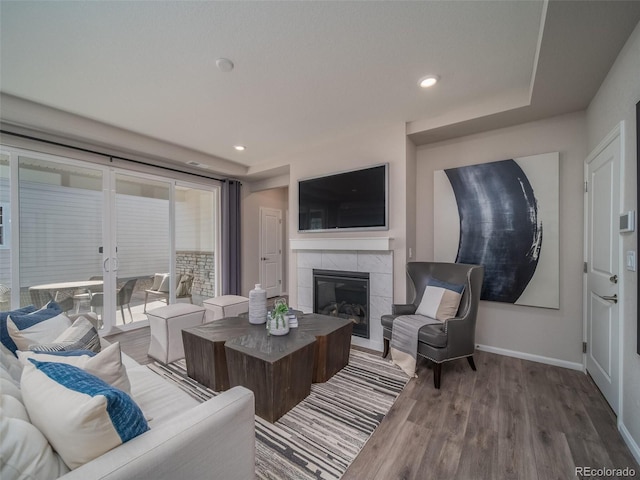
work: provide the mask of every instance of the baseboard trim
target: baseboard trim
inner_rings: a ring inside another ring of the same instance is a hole
[[[620,433],[629,449],[637,462],[640,464],[640,448],[623,423],[621,423],[618,428]]]
[[[477,344],[476,347],[479,350],[497,354],[541,363],[580,371],[585,372],[584,367],[582,363],[573,362],[537,355],[516,351],[485,345]]]

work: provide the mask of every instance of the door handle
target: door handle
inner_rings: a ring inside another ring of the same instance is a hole
[[[617,284],[618,280],[618,276],[614,274],[614,275],[609,278],[610,282],[615,283],[613,284]]]
[[[618,301],[617,294],[615,294],[611,296],[603,296],[596,293],[596,295],[600,298],[604,300],[609,301],[615,304],[617,304]]]

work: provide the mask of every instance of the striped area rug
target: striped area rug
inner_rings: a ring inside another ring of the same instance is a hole
[[[356,350],[351,350],[349,365],[325,383],[312,385],[311,394],[299,404],[273,424],[256,416],[256,478],[281,480],[288,479],[337,479],[341,477],[380,423],[409,379],[400,369],[380,357]],[[188,377],[183,359],[166,366],[156,362],[148,365],[151,370],[171,381],[201,402],[217,394]]]

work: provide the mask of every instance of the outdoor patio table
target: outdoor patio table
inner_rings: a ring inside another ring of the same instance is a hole
[[[70,295],[60,295],[60,292],[79,289],[103,286],[103,280],[82,280],[78,281],[61,282],[46,284],[36,285],[29,287],[32,299],[38,308],[39,307],[43,306],[49,299],[42,295],[42,292],[55,292],[55,294],[51,294],[48,296],[57,302],[73,297]]]

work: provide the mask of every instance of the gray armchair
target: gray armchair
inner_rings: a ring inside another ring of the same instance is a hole
[[[475,330],[477,314],[484,274],[484,267],[476,265],[430,262],[409,262],[407,266],[407,273],[412,283],[414,291],[414,301],[409,304],[396,304],[392,306],[392,314],[381,316],[381,322],[383,327],[384,357],[388,354],[394,319],[399,316],[415,314],[427,285],[432,278],[450,283],[465,285],[457,316],[446,321],[441,325],[427,325],[421,328],[418,335],[418,355],[434,361],[434,387],[440,389],[441,367],[443,362],[466,357],[472,369],[476,370],[473,355],[475,348]]]

